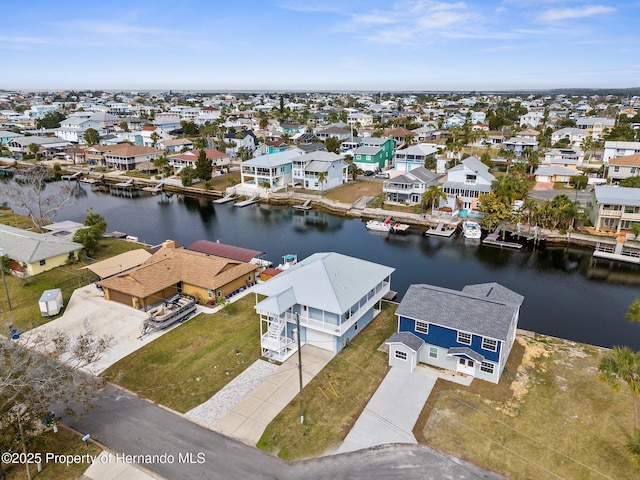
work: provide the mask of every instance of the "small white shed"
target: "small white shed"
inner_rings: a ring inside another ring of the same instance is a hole
[[[57,289],[45,290],[42,294],[39,300],[39,304],[41,315],[45,317],[49,316],[53,316],[58,314],[64,305],[63,300],[61,289]]]

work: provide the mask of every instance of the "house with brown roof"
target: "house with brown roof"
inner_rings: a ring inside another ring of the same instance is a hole
[[[137,146],[127,144],[123,147],[109,151],[104,153],[104,162],[106,167],[118,170],[130,171],[138,168],[138,166],[144,162],[152,162],[162,153],[156,149],[151,147]]]
[[[171,242],[165,242],[161,248],[139,266],[100,281],[98,285],[103,288],[107,300],[115,301],[139,309],[146,309],[153,305],[178,293],[193,295],[200,302],[216,302],[255,284],[259,267],[256,265],[184,249],[172,248]]]
[[[611,158],[608,165],[607,177],[611,180],[612,183],[617,183],[621,180],[631,177],[640,175],[640,154],[633,155],[629,155]]]

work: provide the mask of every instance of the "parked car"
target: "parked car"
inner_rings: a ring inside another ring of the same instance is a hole
[[[372,176],[376,173],[375,172],[371,170],[368,170],[364,172],[364,176]]]
[[[381,172],[375,175],[376,178],[386,179],[388,179],[390,178],[390,174],[387,172]]]

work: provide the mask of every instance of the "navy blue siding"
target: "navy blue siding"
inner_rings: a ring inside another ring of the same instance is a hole
[[[500,350],[502,346],[502,342],[498,342],[497,352],[493,352],[489,350],[482,349],[482,337],[472,334],[472,345],[461,344],[457,342],[457,331],[452,329],[433,324],[429,324],[429,333],[427,334],[415,331],[415,321],[401,316],[399,318],[399,332],[409,332],[413,333],[425,341],[426,343],[444,348],[459,347],[468,347],[479,353],[488,361],[499,362],[500,356]]]

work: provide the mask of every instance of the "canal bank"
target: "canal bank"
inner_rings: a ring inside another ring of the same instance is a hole
[[[424,231],[441,223],[446,227],[458,227],[462,220],[458,217],[447,217],[374,208],[368,206],[376,197],[363,197],[352,203],[339,202],[319,195],[305,193],[293,190],[282,192],[271,192],[263,190],[256,193],[260,196],[259,202],[270,205],[285,206],[294,206],[304,204],[319,211],[350,218],[373,219],[392,217],[395,221],[410,225],[413,230]],[[138,178],[119,175],[110,175],[87,171],[86,169],[69,167],[69,172],[82,172],[84,177],[89,178],[93,182],[102,182],[107,185],[115,185],[125,182],[131,182],[133,188],[160,187],[163,192],[213,200],[224,197],[227,192],[219,190],[209,190],[179,185],[173,181]],[[561,245],[594,248],[599,244],[616,245],[616,237],[607,234],[597,235],[574,231],[564,233],[540,228],[539,233],[547,245]],[[507,225],[506,230],[517,242],[521,242],[525,230],[532,230],[527,226],[522,226],[522,234],[518,234],[517,225]],[[523,243],[536,247],[538,242],[530,240]],[[240,198],[249,196],[240,194]]]

